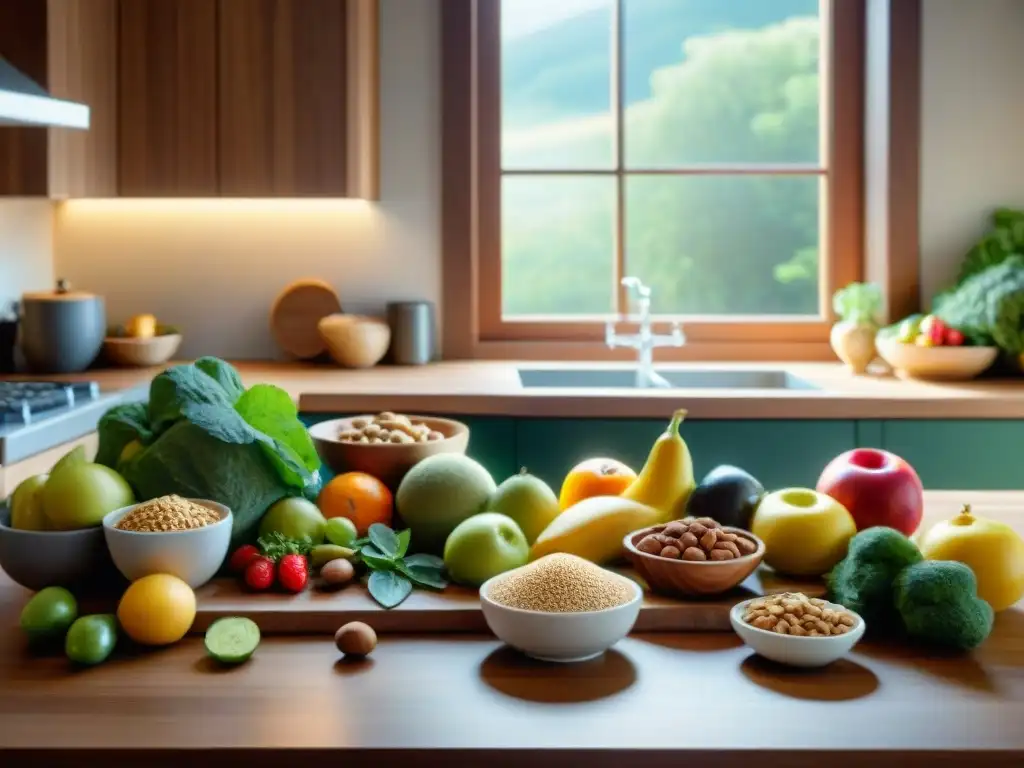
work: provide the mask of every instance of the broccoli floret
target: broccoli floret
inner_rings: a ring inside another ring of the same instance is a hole
[[[921,552],[911,540],[893,528],[878,526],[861,531],[851,539],[846,557],[836,565],[827,578],[830,600],[860,614],[871,630],[882,631],[899,627],[899,617],[893,604],[892,594],[893,584],[901,570],[922,560]]]
[[[897,578],[894,589],[894,601],[909,636],[937,645],[966,651],[977,646],[987,638],[992,628],[994,613],[990,605],[977,596],[977,583],[973,571],[966,565],[953,561],[924,561],[905,568]]]
[[[1024,256],[1013,255],[1002,261],[973,274],[953,290],[936,297],[934,304],[935,314],[946,324],[963,332],[976,345],[996,345],[1014,357],[1024,351]]]

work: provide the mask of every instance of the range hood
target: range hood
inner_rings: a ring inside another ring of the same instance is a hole
[[[16,69],[0,56],[0,125],[59,127],[79,129],[88,129],[90,116],[89,107],[83,104],[53,98],[41,87]]]

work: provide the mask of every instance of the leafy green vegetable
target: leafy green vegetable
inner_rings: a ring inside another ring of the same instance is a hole
[[[878,326],[878,317],[881,309],[882,297],[880,287],[875,284],[854,282],[839,290],[833,295],[833,308],[836,314],[841,320],[859,325]]]
[[[441,559],[433,555],[419,554],[405,556],[411,539],[411,531],[406,529],[397,534],[388,526],[378,523],[370,526],[368,536],[353,543],[353,547],[358,547],[359,557],[371,572],[368,584],[370,594],[386,609],[403,601],[414,585],[437,590],[444,590],[448,583],[444,576],[444,565]],[[396,603],[388,604],[398,594],[397,589],[405,590]],[[386,582],[381,579],[385,574],[390,579]]]
[[[270,385],[259,385],[246,392],[236,370],[223,360],[207,357],[190,364],[171,367],[152,380],[148,406],[116,406],[100,419],[98,459],[122,473],[140,500],[171,493],[214,500],[231,507],[234,519],[233,541],[251,540],[262,516],[274,502],[288,495],[315,496],[320,486],[319,460],[288,393]],[[137,440],[142,447],[122,458],[126,446]]]
[[[130,443],[138,439],[144,445],[154,438],[150,427],[147,406],[143,403],[129,403],[112,407],[99,420],[98,429],[106,439],[101,441],[94,461],[115,470],[123,450]]]
[[[413,586],[411,581],[401,574],[390,571],[373,571],[368,581],[368,590],[377,602],[387,609],[393,608],[399,604],[411,594]]]
[[[961,285],[972,276],[1001,263],[1015,254],[1024,254],[1024,211],[1005,208],[1000,208],[993,212],[991,220],[993,227],[968,253],[962,262],[956,285]]]
[[[975,345],[996,345],[1010,356],[1015,357],[1024,352],[1024,256],[1013,255],[968,277],[960,286],[935,298],[934,313],[948,325],[961,331]]]

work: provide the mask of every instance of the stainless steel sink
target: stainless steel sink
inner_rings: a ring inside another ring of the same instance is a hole
[[[704,369],[679,371],[656,369],[656,373],[660,374],[674,389],[696,388],[817,390],[816,386],[783,370]],[[542,368],[519,368],[518,372],[523,388],[545,387],[550,388],[636,388],[636,374],[634,369],[593,369],[571,368],[562,369]]]

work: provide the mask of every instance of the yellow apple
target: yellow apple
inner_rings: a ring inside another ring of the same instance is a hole
[[[819,576],[826,573],[845,556],[849,540],[856,534],[856,526],[852,516],[841,503],[822,493],[806,488],[788,488],[771,493],[764,497],[755,511],[750,530],[765,543],[764,562],[781,573],[799,576]]]

